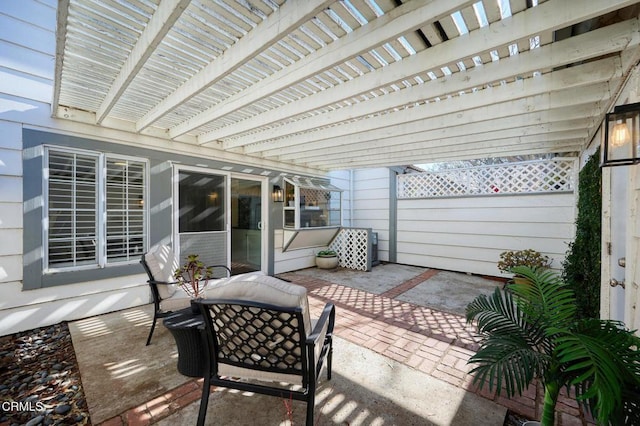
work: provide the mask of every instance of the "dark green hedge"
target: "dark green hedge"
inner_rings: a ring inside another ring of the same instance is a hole
[[[600,153],[599,149],[592,156],[580,172],[578,189],[579,193],[576,237],[574,242],[570,244],[563,266],[563,279],[576,291],[578,314],[580,318],[598,318],[600,310],[601,253],[601,209],[602,203],[601,184]]]

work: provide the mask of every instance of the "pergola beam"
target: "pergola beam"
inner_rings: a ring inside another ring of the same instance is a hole
[[[488,121],[470,126],[464,126],[466,132],[461,135],[457,132],[430,132],[395,137],[390,140],[381,140],[371,141],[367,144],[349,145],[332,148],[328,153],[316,150],[303,156],[290,153],[276,158],[284,162],[303,159],[307,163],[314,163],[320,161],[326,161],[339,160],[344,157],[367,156],[373,152],[377,155],[384,154],[391,154],[396,151],[398,145],[402,145],[402,150],[427,150],[435,148],[455,150],[473,144],[489,141],[504,139],[518,139],[522,142],[534,137],[539,138],[545,135],[552,137],[562,135],[568,139],[583,138],[588,136],[587,129],[594,125],[593,120],[587,119],[571,120],[562,122],[538,124],[522,127],[515,127],[504,129],[497,127],[498,121],[516,121],[508,119]],[[434,133],[440,133],[439,137]],[[487,142],[487,147],[491,146]]]
[[[191,0],[165,0],[159,3],[158,8],[148,23],[122,67],[119,73],[101,104],[96,113],[96,124],[100,124],[105,118],[116,104],[131,82],[142,68],[149,57],[150,57],[177,20],[188,6]]]
[[[328,150],[358,150],[365,146],[374,149],[381,147],[392,147],[420,140],[461,137],[485,133],[489,128],[493,131],[503,131],[513,129],[526,129],[537,126],[558,129],[581,120],[593,121],[604,112],[604,104],[591,102],[536,112],[521,112],[519,105],[523,101],[507,102],[504,106],[492,105],[471,111],[467,111],[455,116],[441,116],[383,129],[384,133],[377,129],[333,139],[321,140],[285,149],[277,149],[261,152],[263,158],[276,158],[286,161],[296,161],[302,158],[307,158],[316,150],[320,150],[324,153]],[[515,110],[521,115],[513,115]],[[544,97],[539,95],[539,100]]]
[[[410,164],[415,163],[415,159],[420,156],[418,148],[427,150],[436,146],[444,146],[443,150],[446,154],[447,146],[472,142],[481,144],[484,139],[476,137],[476,133],[485,133],[485,157],[493,156],[491,132],[501,127],[512,128],[520,132],[521,140],[528,141],[525,127],[519,130],[518,125],[528,123],[534,126],[541,118],[545,123],[550,115],[560,120],[553,130],[562,131],[562,126],[574,126],[566,121],[587,115],[594,119],[584,121],[579,134],[583,142],[588,137],[590,129],[598,125],[596,118],[603,114],[604,100],[611,87],[619,82],[619,77],[609,81],[602,82],[588,87],[582,87],[539,94],[530,98],[496,104],[489,102],[487,106],[463,112],[458,115],[450,115],[441,116],[443,129],[397,136],[391,134],[380,135],[378,139],[349,144],[340,149],[333,145],[334,141],[330,139],[317,143],[326,145],[323,151],[326,155],[316,158],[307,152],[300,152],[297,157],[275,155],[270,157],[284,162],[293,161],[315,167],[335,168],[346,161],[357,159],[362,162],[369,157],[391,157],[400,150],[402,158],[407,158]],[[412,146],[411,138],[415,141],[423,141],[413,146],[412,155],[404,155]],[[542,110],[536,114],[532,106],[537,106]],[[505,120],[513,120],[513,128]],[[342,153],[334,155],[335,149]],[[505,117],[496,121],[495,117]]]
[[[234,71],[296,29],[334,1],[335,0],[307,0],[302,2],[287,2],[254,28],[237,42],[182,85],[170,95],[144,115],[135,125],[138,132],[144,129],[173,109],[195,96]]]
[[[388,133],[384,132],[384,128],[442,116],[450,116],[450,125],[461,124],[458,117],[468,111],[481,110],[485,119],[492,119],[496,111],[489,115],[482,108],[492,106],[498,109],[503,116],[524,114],[588,102],[598,102],[607,98],[622,74],[619,58],[611,57],[596,62],[592,62],[543,75],[537,78],[513,82],[505,85],[486,89],[481,93],[476,93],[421,105],[411,108],[323,129],[322,131],[297,135],[291,138],[295,143],[286,148],[296,144],[306,144],[321,139],[329,141],[325,149],[331,147],[331,139],[378,129],[388,137]]]
[[[317,163],[318,167],[333,170],[374,167],[386,167],[442,161],[450,161],[479,158],[494,157],[496,155],[487,155],[486,147],[474,148],[470,147],[456,152],[430,153],[422,151],[399,153],[392,155],[373,156],[362,159],[345,158],[339,161],[333,161],[325,164]],[[496,144],[493,148],[493,152],[498,151],[501,157],[539,153],[557,152],[558,153],[579,151],[583,142],[583,138],[569,140],[553,141],[532,141],[527,144],[511,139],[502,144]]]
[[[416,0],[412,0],[396,8],[338,40],[309,55],[292,65],[277,72],[255,84],[249,89],[232,96],[178,125],[170,129],[170,138],[179,136],[276,93],[343,63],[348,60],[415,30],[426,23],[432,23],[460,9],[472,4],[474,0],[454,0],[426,3]]]
[[[640,36],[638,32],[638,20],[625,22],[537,49],[516,56],[444,78],[434,82],[426,83],[416,98],[412,98],[413,102],[422,97],[434,98],[444,96],[448,93],[457,93],[473,87],[485,87],[491,82],[519,75],[530,75],[536,70],[543,68],[555,68],[567,63],[574,63],[611,53],[615,53],[632,45],[637,46],[640,41]],[[308,145],[316,134],[309,134],[309,139],[304,135],[294,138],[288,138],[249,145],[244,147],[244,152],[248,154],[256,153],[274,149],[291,148],[296,145]],[[394,102],[388,102],[384,108],[375,108],[381,110],[390,109]],[[365,103],[375,103],[378,99],[372,99]],[[335,134],[330,134],[333,139],[341,137]],[[340,144],[349,142],[342,140]],[[472,93],[468,96],[476,95]]]
[[[597,0],[586,3],[564,2],[548,2],[499,22],[473,32],[466,36],[453,39],[371,73],[293,103],[205,134],[198,136],[199,143],[206,143],[227,138],[290,117],[336,103],[407,78],[428,70],[445,66],[463,58],[470,57],[512,43],[514,39],[527,38],[543,32],[563,27],[618,8],[634,2]],[[318,127],[319,116],[303,120],[224,142],[225,149],[234,148],[262,141],[274,139],[290,134],[307,131]],[[348,120],[352,118],[345,110],[339,114]]]
[[[55,82],[51,107],[52,116],[56,115],[59,104],[63,66],[63,62],[66,43],[67,24],[68,20],[70,0],[58,0],[57,13],[56,48],[55,62],[54,79]]]

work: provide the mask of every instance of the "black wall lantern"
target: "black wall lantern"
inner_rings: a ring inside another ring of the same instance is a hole
[[[274,185],[272,195],[274,203],[275,202],[283,202],[284,200],[284,193],[283,189],[279,186],[278,185]]]
[[[640,137],[640,103],[635,103],[615,107],[614,111],[606,115],[604,136],[603,159],[601,166],[604,167],[611,166],[630,165],[640,163],[639,151]]]

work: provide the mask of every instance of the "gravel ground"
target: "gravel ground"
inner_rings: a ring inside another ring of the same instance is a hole
[[[0,426],[11,425],[58,425],[91,424],[70,334],[66,322],[55,325],[0,337]]]

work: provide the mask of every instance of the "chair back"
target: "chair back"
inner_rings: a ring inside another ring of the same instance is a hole
[[[267,275],[245,275],[219,284],[207,291],[207,299],[202,301],[202,308],[209,341],[209,350],[214,374],[263,380],[276,381],[305,385],[308,381],[307,373],[309,361],[314,355],[306,352],[305,342],[311,327],[306,288]]]
[[[246,378],[271,380],[275,379],[291,383],[306,385],[308,381],[306,373],[309,369],[304,344],[306,338],[303,323],[301,308],[285,308],[252,301],[208,299],[202,302],[204,308],[205,326],[208,330],[210,349],[214,361],[211,366],[213,374],[227,375],[232,372]]]
[[[303,324],[305,330],[311,330],[311,322],[306,288],[277,278],[259,273],[251,273],[236,276],[230,279],[215,285],[207,291],[207,298],[215,299],[238,300],[244,300],[282,307],[295,308],[300,308],[302,312]]]
[[[176,285],[166,284],[175,282],[173,275],[175,270],[179,268],[179,263],[172,249],[166,245],[158,245],[153,249],[142,255],[141,263],[149,277],[148,282],[155,302],[160,303],[161,300],[169,298],[178,290]],[[165,285],[158,286],[157,283],[164,283]]]

